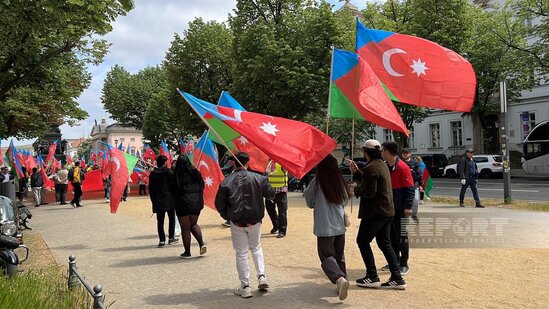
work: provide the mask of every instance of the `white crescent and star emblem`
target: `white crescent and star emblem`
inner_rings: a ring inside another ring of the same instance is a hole
[[[240,144],[245,145],[249,142],[248,141],[244,136],[242,136],[238,139],[240,143]]]
[[[391,56],[395,54],[407,54],[407,52],[399,48],[393,48],[384,52],[382,56],[382,62],[385,69],[389,75],[396,77],[400,77],[405,75],[396,71],[391,65]],[[412,60],[413,64],[409,66],[413,69],[411,73],[415,73],[419,78],[422,74],[426,76],[425,71],[429,69],[426,65],[426,62],[422,62],[420,58],[416,60]]]
[[[199,161],[198,167],[201,168],[199,167],[204,166],[209,172],[209,167],[207,163],[205,161],[201,160],[202,161]]]
[[[112,162],[114,162],[115,163],[117,167],[115,171],[118,171],[119,170],[121,165],[119,159],[115,157],[112,157]]]
[[[403,50],[398,48],[394,48],[388,50],[383,53],[382,58],[383,65],[386,71],[391,75],[397,77],[404,76],[404,74],[401,74],[394,70],[391,66],[390,59],[393,54],[397,54],[401,53],[405,54],[407,53]]]
[[[207,176],[204,180],[205,185],[208,186],[208,187],[213,185],[213,179],[208,176],[208,178]]]

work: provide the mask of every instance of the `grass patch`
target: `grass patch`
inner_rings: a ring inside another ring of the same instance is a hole
[[[509,204],[505,204],[503,199],[481,199],[482,205],[489,207],[497,207],[515,209],[535,211],[549,212],[549,203],[542,201],[513,201]],[[434,196],[430,198],[432,202],[459,205],[459,199],[457,198],[438,196]],[[475,206],[475,201],[472,199],[465,199],[464,204],[467,206]]]
[[[71,292],[67,288],[67,283],[56,268],[55,269],[33,272],[31,271],[24,274],[19,274],[10,279],[4,276],[0,276],[0,308],[57,308],[61,309],[86,308],[92,308],[92,303],[89,297],[82,287],[75,288]]]
[[[30,249],[30,255],[28,260],[17,267],[24,271],[9,279],[0,274],[0,308],[58,308],[62,309],[67,308],[92,308],[92,301],[89,295],[81,285],[71,291],[68,290],[66,268],[60,268],[40,234],[34,231],[24,231],[24,239],[25,243]],[[17,250],[17,254],[22,254],[22,251]]]

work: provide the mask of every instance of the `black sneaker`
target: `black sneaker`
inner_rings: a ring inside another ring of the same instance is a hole
[[[174,239],[169,239],[168,244],[169,245],[173,245],[179,243],[179,242],[178,238],[172,238]]]
[[[461,207],[465,207],[464,203],[462,202],[460,202],[459,205]]]
[[[477,203],[476,208],[484,208],[486,207],[480,204],[478,204]]]
[[[191,256],[190,252],[185,252],[181,254],[180,257],[180,258],[187,259],[191,258]]]
[[[389,279],[388,281],[382,284],[381,283],[381,288],[386,289],[390,289],[405,290],[407,286],[404,280],[402,279]]]
[[[390,271],[389,265],[386,265],[382,267],[381,270],[382,271]]]
[[[401,266],[400,268],[400,272],[402,276],[407,275],[409,271],[409,267],[407,266]]]
[[[272,230],[271,228],[270,234],[277,234],[278,230],[278,228],[273,228]]]
[[[378,288],[382,285],[381,284],[379,277],[372,277],[366,276],[363,278],[357,279],[356,282],[357,286],[361,287],[372,288]]]
[[[164,241],[160,241],[157,246],[158,247],[160,248],[165,246],[165,242]]]

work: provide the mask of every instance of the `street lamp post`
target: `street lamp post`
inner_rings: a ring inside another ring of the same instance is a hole
[[[507,111],[507,107],[506,84],[503,80],[500,84],[500,100],[501,114],[500,118],[501,126],[501,138],[502,158],[503,174],[504,196],[504,203],[511,203],[512,198],[511,197],[510,169],[509,155],[508,144],[509,140],[508,135],[507,116],[506,118]]]

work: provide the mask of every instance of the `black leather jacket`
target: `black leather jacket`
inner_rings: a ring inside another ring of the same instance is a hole
[[[237,169],[236,171],[227,176],[220,186],[216,196],[215,205],[222,218],[230,221],[236,224],[255,224],[263,220],[265,207],[264,202],[264,198],[273,199],[275,195],[275,191],[269,183],[266,177],[243,169]]]

